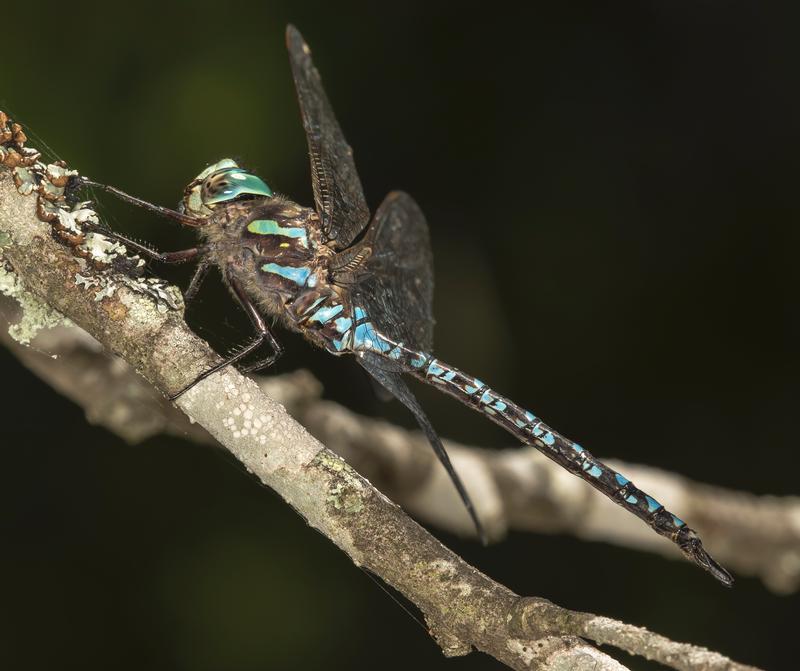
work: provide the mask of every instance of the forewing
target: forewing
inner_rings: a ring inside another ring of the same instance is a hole
[[[433,346],[433,261],[427,224],[423,213],[412,197],[403,192],[391,192],[377,210],[364,239],[352,251],[360,254],[359,246],[368,249],[369,253],[358,268],[351,290],[354,304],[363,306],[377,328],[387,336],[410,347],[429,352]]]
[[[362,186],[355,167],[352,150],[345,139],[323,87],[320,76],[312,61],[310,49],[297,29],[290,25],[287,29],[286,37],[292,71],[310,154],[313,190],[317,210],[322,222],[324,233],[336,249],[344,249],[357,237],[368,223],[369,213]]]

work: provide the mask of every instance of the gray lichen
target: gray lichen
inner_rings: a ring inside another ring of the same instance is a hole
[[[315,458],[315,462],[333,476],[326,501],[337,510],[352,514],[360,513],[364,507],[363,498],[365,494],[363,484],[358,474],[343,460],[335,454],[322,450]]]
[[[60,325],[71,326],[72,322],[67,318],[24,288],[16,275],[4,259],[0,255],[0,293],[14,299],[19,303],[21,310],[21,317],[19,321],[8,328],[9,335],[20,344],[28,345],[31,341],[41,330],[55,327]],[[0,239],[8,234],[0,231]]]

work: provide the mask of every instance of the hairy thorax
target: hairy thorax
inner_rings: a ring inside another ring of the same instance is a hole
[[[334,252],[323,240],[317,213],[278,196],[273,198],[236,202],[217,208],[200,231],[209,249],[210,258],[223,272],[236,279],[259,307],[291,329],[296,330],[305,305],[336,292],[329,284],[328,262]]]

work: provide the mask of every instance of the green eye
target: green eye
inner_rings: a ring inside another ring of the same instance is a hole
[[[241,168],[233,167],[217,171],[207,178],[202,187],[202,201],[204,205],[209,206],[231,201],[241,196],[251,196],[272,197],[273,193],[269,186],[261,179]]]

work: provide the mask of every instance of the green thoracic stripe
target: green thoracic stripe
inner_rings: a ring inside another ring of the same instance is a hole
[[[277,221],[269,219],[252,220],[247,226],[247,230],[252,233],[262,235],[278,235],[298,239],[303,246],[307,246],[307,236],[305,228],[299,227],[281,227]]]

